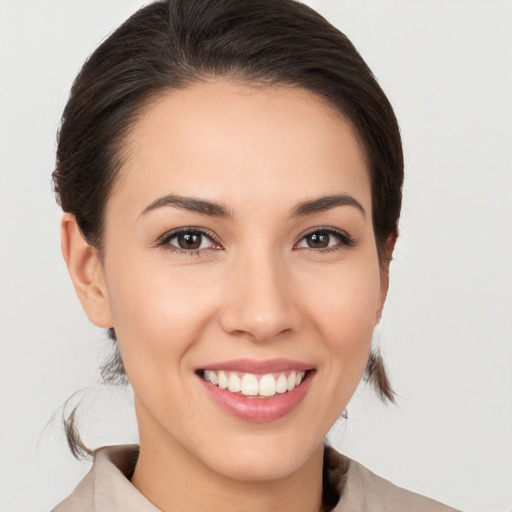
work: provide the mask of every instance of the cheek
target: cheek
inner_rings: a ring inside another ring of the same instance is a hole
[[[322,276],[317,275],[315,280],[316,286],[308,286],[307,296],[311,318],[324,343],[324,347],[331,356],[331,365],[336,365],[343,368],[344,373],[362,373],[365,366],[377,317],[376,316],[380,295],[380,277],[379,266],[372,258],[367,261],[362,260],[346,266],[341,265],[337,268],[322,270],[327,274]]]
[[[195,416],[197,407],[188,387],[182,384],[190,380],[190,361],[196,346],[210,321],[215,307],[215,301],[202,279],[191,278],[192,272],[180,272],[161,265],[152,267],[134,262],[129,266],[126,261],[111,272],[108,285],[113,320],[122,359],[131,384],[141,404],[164,425],[179,429]]]
[[[181,271],[156,265],[139,264],[135,261],[129,262],[125,260],[123,264],[112,269],[108,276],[109,298],[115,330],[125,365],[130,376],[141,368],[145,368],[147,374],[149,367],[173,362],[174,372],[189,347],[211,317],[215,304],[215,299],[202,279],[195,276],[193,272]]]

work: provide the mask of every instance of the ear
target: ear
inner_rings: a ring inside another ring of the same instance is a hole
[[[84,237],[77,223],[76,218],[71,214],[67,213],[62,217],[61,228],[61,243],[63,256],[78,297],[86,314],[91,322],[95,325],[102,328],[112,328],[112,318],[107,290],[105,282],[103,267],[99,257],[97,249],[90,245]]]
[[[378,306],[377,311],[377,323],[379,322],[387,295],[389,284],[389,269],[393,254],[397,238],[397,234],[392,234],[387,239],[382,256],[380,280],[381,280],[380,286],[381,286]]]

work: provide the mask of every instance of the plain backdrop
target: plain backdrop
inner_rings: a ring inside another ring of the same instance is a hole
[[[396,110],[404,140],[406,175],[401,233],[391,271],[391,288],[378,335],[398,397],[398,406],[381,406],[370,390],[361,387],[349,407],[349,419],[334,426],[330,439],[338,448],[382,476],[398,484],[470,512],[503,512],[512,510],[512,4],[506,0],[319,0],[309,3],[349,36],[375,73]],[[72,81],[82,63],[103,38],[144,2],[137,0],[0,0],[0,511],[5,512],[48,511],[68,494],[90,467],[90,462],[76,462],[69,453],[60,423],[61,406],[69,396],[98,382],[98,368],[109,349],[103,332],[88,324],[75,296],[60,254],[59,229],[60,212],[53,198],[50,176],[53,169],[57,127]],[[80,421],[85,442],[94,446],[138,441],[130,391],[96,386],[75,396],[71,403],[83,397]]]

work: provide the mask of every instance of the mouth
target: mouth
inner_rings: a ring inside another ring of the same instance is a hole
[[[207,394],[220,409],[236,418],[257,423],[273,421],[285,417],[298,408],[308,391],[316,370],[310,366],[300,363],[295,364],[276,360],[271,363],[257,363],[239,360],[196,370],[200,383]]]
[[[301,384],[305,377],[307,372],[303,370],[294,370],[262,374],[246,373],[223,370],[203,370],[198,373],[206,381],[219,388],[241,396],[256,398],[267,398],[292,391]]]

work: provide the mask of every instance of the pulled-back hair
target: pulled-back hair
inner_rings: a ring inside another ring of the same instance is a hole
[[[105,206],[122,165],[124,144],[128,133],[149,102],[168,91],[183,88],[219,77],[254,85],[298,87],[310,91],[335,109],[351,123],[364,150],[370,177],[372,196],[373,226],[380,262],[387,269],[386,241],[397,236],[403,178],[403,159],[400,133],[392,107],[369,68],[348,38],[312,9],[294,0],[165,0],[152,3],[140,9],[106,39],[88,59],[75,80],[62,118],[53,180],[57,199],[63,210],[74,215],[85,238],[102,254]],[[364,377],[372,383],[383,400],[394,400],[379,352],[371,352]],[[105,382],[128,383],[113,329],[108,330],[114,345],[113,355],[101,369]],[[91,452],[81,442],[74,423],[75,408],[65,422],[69,445],[75,456]]]

